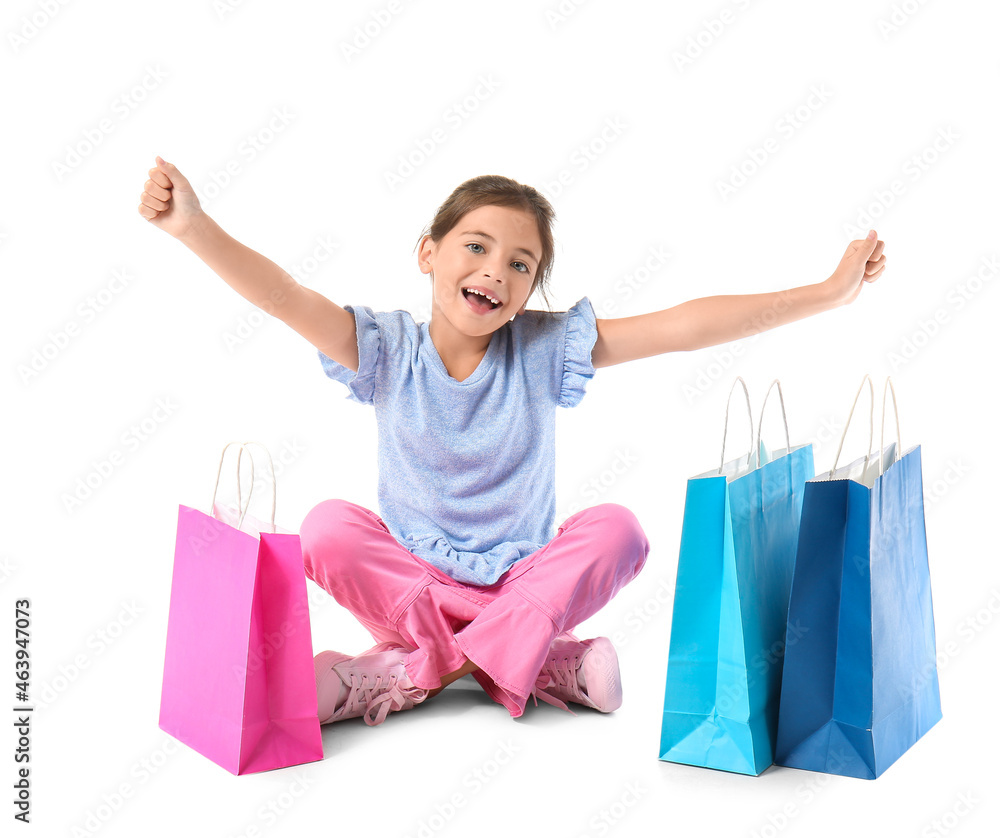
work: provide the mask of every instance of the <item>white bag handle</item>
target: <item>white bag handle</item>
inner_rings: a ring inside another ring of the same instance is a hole
[[[255,445],[262,449],[268,458],[271,481],[272,506],[271,511],[271,533],[276,532],[275,525],[276,493],[276,477],[274,472],[273,461],[269,452],[266,446],[258,442],[248,441],[244,443],[238,456],[237,471],[239,471],[239,462],[242,456],[242,450],[246,449],[251,462],[251,493],[254,485],[253,473],[254,465],[253,455],[248,446]],[[249,507],[249,493],[248,497],[247,510]],[[242,524],[242,515],[240,521]]]
[[[778,379],[772,381],[766,394],[762,405],[760,417],[758,424],[757,437],[757,441],[755,450],[759,455],[761,439],[762,422],[767,400],[772,389],[777,386],[781,408],[786,439],[786,450],[791,453],[791,447],[784,402],[780,382]]]
[[[223,463],[228,448],[234,445],[239,445],[239,452],[237,462],[237,503],[240,513],[237,529],[241,528],[243,520],[249,507],[255,481],[254,474],[254,461],[252,452],[246,446],[255,445],[263,449],[269,460],[272,486],[271,532],[276,532],[274,523],[276,503],[276,480],[274,474],[273,461],[267,448],[262,443],[248,441],[243,443],[231,442],[224,447],[220,461],[210,510],[210,514],[214,514],[216,497]],[[251,472],[251,482],[245,507],[241,499],[241,484],[240,479],[242,452],[247,449]]]
[[[754,438],[752,414],[749,395],[746,385],[742,377],[737,376],[731,389],[727,403],[721,457],[720,461],[719,474],[722,474],[723,468],[725,461],[725,446],[728,427],[728,419],[729,409],[733,392],[737,382],[741,384],[745,393],[748,415],[750,422],[751,444],[751,449],[747,456],[747,465],[749,469],[751,455],[757,453],[753,451]]]
[[[830,471],[830,477],[832,478],[836,469],[850,423],[859,397],[866,381],[869,387],[871,398],[870,427],[870,436],[869,449],[865,459],[864,470],[867,470],[868,465],[872,450],[873,436],[874,394],[873,386],[870,375],[866,374],[861,384],[857,393],[853,404],[839,444],[833,467]]]
[[[894,388],[891,381],[891,377],[887,377],[883,394],[882,417],[880,439],[879,462],[879,475],[884,473],[883,453],[884,449],[884,429],[886,398],[890,390],[892,391],[893,405],[896,422],[897,438],[897,443],[896,460],[902,458],[902,451],[900,429],[898,411],[898,407]]]

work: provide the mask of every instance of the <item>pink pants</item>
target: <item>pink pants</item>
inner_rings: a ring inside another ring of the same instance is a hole
[[[414,685],[431,691],[441,685],[441,676],[459,669],[467,659],[480,667],[473,675],[493,700],[505,706],[513,717],[521,716],[555,637],[591,617],[642,570],[650,545],[634,514],[622,505],[606,503],[581,510],[567,519],[550,542],[518,562],[491,586],[469,586],[456,581],[412,553],[396,540],[377,513],[345,500],[333,499],[320,502],[306,516],[299,531],[306,574],[359,619],[378,643],[391,641],[409,650],[406,669]]]

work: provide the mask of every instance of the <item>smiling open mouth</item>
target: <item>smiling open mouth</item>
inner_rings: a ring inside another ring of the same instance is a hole
[[[492,310],[501,306],[500,301],[477,290],[466,288],[462,288],[462,293],[470,303],[479,309],[484,310]]]

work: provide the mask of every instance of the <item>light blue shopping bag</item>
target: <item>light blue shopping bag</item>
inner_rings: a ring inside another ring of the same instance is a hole
[[[758,435],[754,444],[752,415],[745,383],[738,377],[735,383],[743,384],[751,427],[751,449],[743,458],[725,462],[725,445],[729,404],[727,408],[720,467],[688,479],[677,573],[659,753],[662,760],[756,775],[772,764],[777,728],[781,673],[786,633],[788,599],[796,548],[804,483],[814,475],[811,444],[791,446],[785,417],[786,448],[769,454]],[[786,413],[779,383],[775,381],[780,396],[783,418]]]

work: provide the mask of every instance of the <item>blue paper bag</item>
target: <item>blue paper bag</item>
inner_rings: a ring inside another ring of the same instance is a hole
[[[758,438],[754,446],[751,415],[751,450],[745,457],[725,463],[725,430],[720,467],[688,480],[677,573],[659,753],[662,760],[756,775],[772,764],[777,724],[782,658],[787,622],[787,610],[804,484],[814,474],[811,444],[791,447],[785,419],[786,448],[769,454]]]
[[[924,515],[920,446],[902,452],[899,442],[881,448],[877,462],[871,456],[871,431],[868,456],[838,470],[834,468],[806,484],[788,619],[806,630],[799,640],[786,649],[781,695],[776,764],[859,778],[876,779],[941,718],[935,639]],[[885,415],[885,396],[892,384],[887,380],[883,400],[883,430]]]

